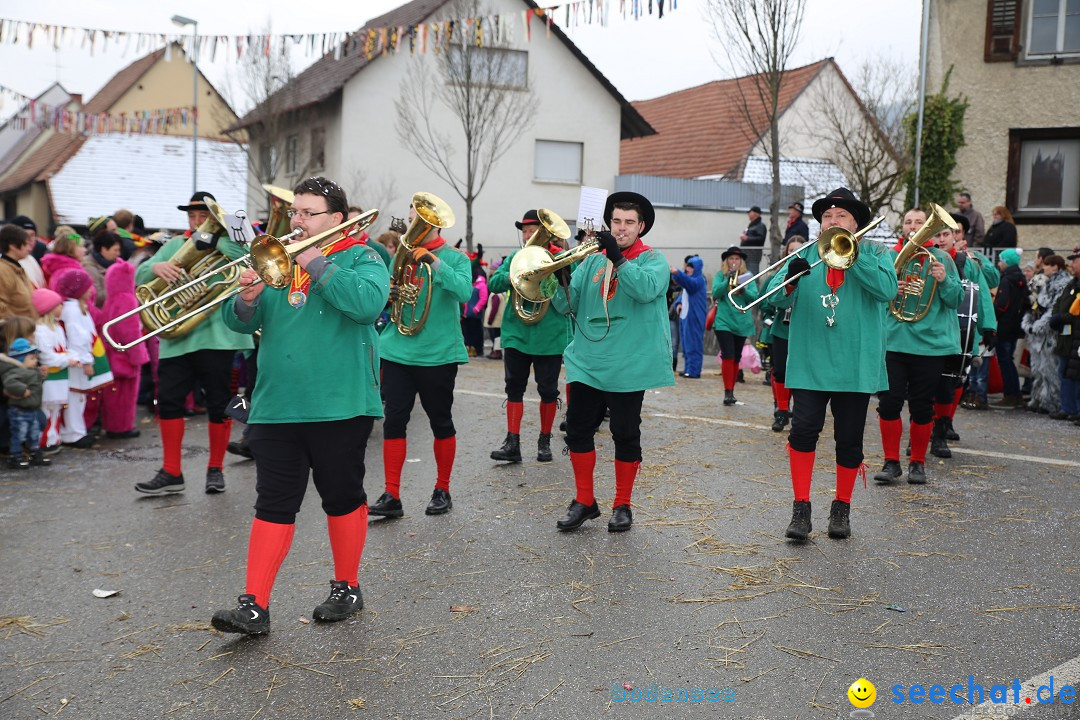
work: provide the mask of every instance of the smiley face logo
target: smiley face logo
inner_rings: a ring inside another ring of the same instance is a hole
[[[849,687],[847,694],[849,700],[854,707],[862,709],[868,708],[873,704],[876,699],[876,689],[874,685],[864,678],[860,678]]]

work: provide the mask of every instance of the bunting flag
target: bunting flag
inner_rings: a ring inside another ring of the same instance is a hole
[[[501,44],[507,37],[522,37],[530,43],[533,18],[544,23],[547,37],[551,35],[555,18],[561,9],[564,29],[596,24],[607,27],[611,14],[611,3],[618,2],[618,13],[624,20],[656,15],[661,18],[677,8],[677,0],[577,0],[573,2],[503,15],[494,15],[397,26],[367,26],[354,33],[343,34],[339,32],[295,34],[223,35],[195,35],[135,32],[68,26],[0,18],[0,45],[24,45],[30,49],[43,42],[58,50],[61,46],[79,47],[90,52],[118,51],[123,55],[133,52],[140,55],[165,47],[168,60],[173,43],[182,46],[188,58],[209,57],[212,62],[220,48],[235,53],[238,60],[253,52],[267,56],[288,44],[303,49],[307,55],[332,56],[335,60],[360,54],[369,59],[379,55],[394,54],[406,48],[410,54],[442,51],[453,41],[455,28],[466,28],[459,36],[461,43],[473,43],[478,47]],[[520,22],[521,34],[514,32]]]
[[[103,113],[88,113],[47,104],[0,85],[0,98],[11,98],[21,107],[5,124],[17,131],[35,127],[69,133],[90,134],[120,133],[135,134],[160,134],[179,127],[188,127],[197,117],[195,110],[190,107],[160,109],[113,114]]]

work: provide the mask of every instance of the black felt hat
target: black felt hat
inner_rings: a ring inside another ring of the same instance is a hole
[[[740,246],[731,246],[722,254],[721,259],[722,261],[733,255],[738,255],[744,260],[749,259],[747,254]]]
[[[820,223],[824,211],[833,208],[841,208],[852,214],[856,221],[859,229],[871,222],[872,216],[870,208],[859,200],[847,187],[841,187],[829,193],[824,197],[814,202],[812,206],[813,217]]]
[[[963,230],[965,234],[969,231],[970,227],[970,222],[967,217],[959,213],[950,213],[951,218],[960,226],[962,226]]]
[[[197,191],[192,196],[188,205],[177,205],[178,210],[187,212],[194,210],[210,210],[205,200],[207,198],[216,201],[216,199],[211,193],[203,191]]]
[[[643,237],[651,230],[655,220],[655,211],[650,201],[642,195],[627,191],[613,193],[607,197],[604,210],[604,222],[610,228],[615,203],[634,203],[641,209],[641,219],[644,223],[644,227],[639,236]]]
[[[524,215],[521,221],[514,223],[518,230],[522,230],[525,225],[540,225],[537,209],[529,209]]]

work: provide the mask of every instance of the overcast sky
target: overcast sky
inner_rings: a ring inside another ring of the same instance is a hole
[[[10,0],[0,3],[0,17],[78,27],[166,33],[183,32],[169,21],[177,13],[199,21],[199,34],[237,35],[261,31],[269,24],[275,33],[342,32],[358,29],[368,20],[400,5],[402,0],[332,0],[308,6],[280,0],[153,2],[142,0],[53,0],[37,3],[15,3]],[[637,21],[616,19],[607,26],[583,26],[569,31],[573,40],[625,97],[631,100],[647,99],[731,75],[727,66],[718,66],[712,57],[718,48],[702,10],[705,0],[679,0],[677,9],[660,20],[654,14]],[[866,60],[884,55],[908,64],[914,74],[917,64],[921,5],[915,0],[807,0],[807,12],[793,66],[807,64],[832,55],[850,76]],[[57,52],[42,41],[33,47],[0,45],[0,84],[33,97],[58,78],[67,90],[91,98],[112,75],[138,57],[114,48],[95,54],[65,45]],[[214,85],[222,89],[231,70],[223,52],[216,63],[199,63]],[[300,52],[294,57],[299,69],[317,60]],[[9,98],[0,107],[0,118],[15,110]],[[620,0],[610,0],[614,12]],[[534,37],[533,43],[549,40]]]

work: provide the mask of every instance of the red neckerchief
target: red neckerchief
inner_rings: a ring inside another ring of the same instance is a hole
[[[830,288],[831,292],[835,295],[840,286],[844,283],[845,275],[845,270],[829,267],[826,278],[827,283]]]
[[[955,261],[956,257],[956,253],[957,253],[955,245],[954,245],[953,249],[951,249],[948,253],[951,258]]]
[[[440,234],[430,241],[422,244],[420,247],[422,247],[427,250],[433,251],[445,245],[445,240]]]
[[[893,250],[899,254],[906,243],[906,240],[902,238],[899,238],[894,246]]]
[[[364,240],[358,237],[343,235],[342,237],[320,249],[321,254],[325,257],[338,253],[358,245],[365,245]],[[298,291],[307,296],[310,286],[310,275],[295,262],[293,269],[293,276],[290,286],[290,294]]]
[[[622,251],[623,256],[628,260],[632,260],[647,251],[653,249],[649,246],[645,245],[639,236],[635,241],[633,245]]]
[[[357,237],[359,245],[360,244],[366,245],[369,240],[369,235],[366,231]]]

